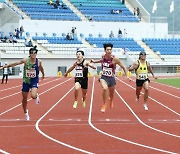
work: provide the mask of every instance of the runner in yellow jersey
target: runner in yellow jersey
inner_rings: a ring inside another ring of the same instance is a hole
[[[143,50],[142,52],[140,52],[139,56],[139,60],[138,60],[135,62],[133,64],[129,69],[129,71],[131,71],[135,70],[136,76],[136,101],[139,102],[139,99],[140,93],[143,87],[144,89],[144,103],[143,105],[145,110],[147,111],[148,109],[147,102],[149,94],[149,85],[150,81],[148,76],[148,72],[150,72],[152,74],[153,78],[157,79],[154,75],[154,74],[149,62],[146,61],[146,54]]]

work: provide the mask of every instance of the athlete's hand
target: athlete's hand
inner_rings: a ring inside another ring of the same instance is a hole
[[[3,66],[0,66],[0,70],[3,69]]]
[[[127,78],[129,81],[130,83],[131,79],[131,78],[127,76]]]
[[[159,79],[156,77],[154,77],[154,79]]]
[[[41,77],[41,81],[45,78],[44,75]]]
[[[92,59],[91,58],[90,63],[94,63],[94,59]]]
[[[64,77],[67,77],[67,73],[66,74],[65,72]]]

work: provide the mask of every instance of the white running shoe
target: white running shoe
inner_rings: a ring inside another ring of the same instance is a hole
[[[143,104],[145,105],[143,105],[145,110],[148,111],[148,108],[146,103]]]
[[[30,120],[29,113],[28,115],[28,110],[26,110],[25,116],[25,120],[28,121]]]
[[[37,96],[36,101],[35,99],[36,104],[40,104],[40,99],[38,93]]]

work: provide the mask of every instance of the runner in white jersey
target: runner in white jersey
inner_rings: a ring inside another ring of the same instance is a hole
[[[126,77],[130,80],[130,79],[127,75],[127,71],[125,67],[121,61],[119,59],[112,55],[112,52],[113,44],[109,43],[108,44],[104,44],[104,49],[105,53],[100,60],[93,60],[92,58],[91,62],[96,63],[101,63],[102,67],[102,74],[99,80],[101,84],[103,90],[102,94],[103,98],[103,105],[100,111],[104,113],[106,110],[107,105],[108,101],[108,97],[109,98],[110,106],[110,108],[113,108],[113,100],[115,87],[116,83],[115,78],[115,73],[116,65],[119,65],[124,71]]]

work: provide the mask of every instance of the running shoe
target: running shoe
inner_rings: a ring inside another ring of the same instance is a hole
[[[107,105],[105,104],[104,103],[101,109],[101,112],[105,113],[105,112]]]
[[[28,110],[26,110],[25,116],[25,120],[28,121],[30,120],[29,113],[28,115]]]
[[[148,108],[146,103],[143,104],[145,110],[148,111]]]
[[[40,104],[40,99],[38,93],[37,96],[36,101],[35,99],[36,104]]]
[[[83,97],[82,100],[82,107],[85,108],[86,106],[86,101],[83,101]]]
[[[77,108],[78,102],[76,100],[73,105],[73,108],[76,109]]]

